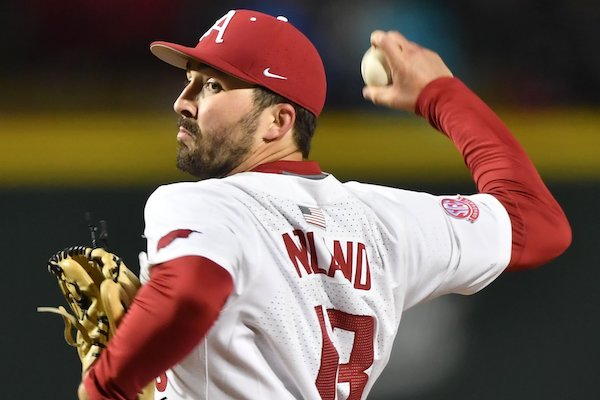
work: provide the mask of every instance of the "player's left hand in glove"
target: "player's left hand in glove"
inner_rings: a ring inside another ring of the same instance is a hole
[[[69,345],[76,347],[82,366],[82,373],[85,373],[99,356],[115,333],[117,327],[132,301],[140,285],[138,278],[125,265],[119,257],[101,248],[94,248],[82,246],[68,248],[53,255],[48,262],[48,269],[57,279],[59,287],[71,308],[72,314],[63,307],[39,307],[37,311],[55,313],[61,315],[65,323],[64,337]],[[138,398],[143,399],[153,398],[153,386],[151,383]],[[73,338],[73,329],[77,331]]]

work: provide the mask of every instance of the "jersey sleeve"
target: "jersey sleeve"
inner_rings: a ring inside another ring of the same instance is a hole
[[[436,196],[429,194],[371,185],[353,184],[362,186],[359,196],[369,203],[376,214],[376,222],[387,235],[382,251],[388,261],[397,286],[405,289],[405,309],[422,301],[448,293],[473,294],[491,283],[508,265],[511,254],[511,223],[506,210],[496,198],[488,194]]]
[[[425,226],[422,230],[424,235],[439,235],[434,230],[439,229],[446,246],[445,251],[449,252],[445,271],[431,293],[420,293],[416,290],[411,291],[418,299],[422,296],[435,297],[448,293],[455,293],[469,295],[481,290],[495,279],[508,266],[511,255],[511,224],[509,216],[502,204],[494,196],[487,194],[478,194],[469,196],[434,196],[431,202],[432,219],[441,219],[443,227]],[[427,239],[422,243],[414,243],[419,253],[426,254],[435,243],[432,239]],[[421,274],[418,267],[416,272],[411,268],[407,272]],[[409,274],[408,283],[422,278],[412,279]]]
[[[145,209],[145,236],[147,240],[147,248],[148,268],[161,263],[186,256],[200,256],[211,260],[227,270],[234,278],[238,274],[241,257],[240,238],[238,238],[236,230],[232,228],[236,216],[232,212],[231,204],[224,198],[217,198],[212,190],[195,190],[194,185],[199,183],[184,183],[163,186],[157,189],[148,199]]]
[[[571,227],[563,211],[546,186],[522,147],[496,114],[458,79],[443,77],[429,83],[420,94],[416,107],[416,112],[425,117],[432,126],[448,136],[459,151],[468,167],[480,193],[489,193],[501,202],[510,216],[512,228],[512,254],[508,269],[515,270],[536,267],[544,264],[557,257],[567,249],[571,242]]]

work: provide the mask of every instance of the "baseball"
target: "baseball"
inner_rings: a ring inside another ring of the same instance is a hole
[[[390,69],[384,54],[382,51],[371,46],[365,53],[361,62],[361,74],[366,85],[369,86],[385,86],[391,84],[391,76]]]

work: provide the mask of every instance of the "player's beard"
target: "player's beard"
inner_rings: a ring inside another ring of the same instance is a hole
[[[194,119],[182,117],[179,120],[179,126],[184,128],[193,136],[194,142],[193,148],[188,148],[185,144],[180,143],[177,155],[176,164],[179,169],[192,175],[199,179],[218,178],[226,176],[246,158],[250,151],[253,141],[253,135],[257,128],[259,113],[255,109],[244,116],[237,122],[219,128],[209,132],[202,132]]]

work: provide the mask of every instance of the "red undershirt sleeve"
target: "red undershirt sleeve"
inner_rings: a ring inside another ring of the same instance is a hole
[[[439,78],[425,87],[418,99],[415,112],[425,117],[433,127],[446,134],[459,150],[474,179],[479,192],[491,194],[501,202],[509,214],[512,228],[512,249],[511,258],[508,268],[513,270],[533,267],[541,265],[560,255],[571,244],[571,230],[567,219],[561,208],[547,188],[523,149],[507,128],[493,111],[457,78]]]
[[[208,259],[197,256],[185,256],[154,266],[151,270],[151,278],[139,291],[113,338],[98,360],[89,371],[84,381],[90,400],[103,399],[137,399],[137,393],[157,376],[184,358],[204,337],[217,318],[233,287],[232,278],[225,269]]]

